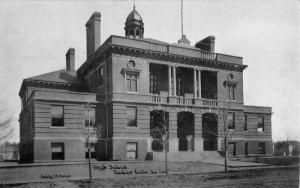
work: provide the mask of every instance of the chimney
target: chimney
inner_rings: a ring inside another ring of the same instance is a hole
[[[87,58],[96,51],[96,50],[100,45],[101,41],[100,30],[101,16],[100,12],[94,12],[85,25],[86,27],[86,31],[87,49]]]
[[[201,48],[199,49],[206,51],[213,53],[215,52],[215,37],[213,36],[209,36],[200,41],[195,44],[196,49],[197,48]]]
[[[75,49],[73,48],[69,48],[69,49],[66,54],[66,70],[69,71],[75,71]]]

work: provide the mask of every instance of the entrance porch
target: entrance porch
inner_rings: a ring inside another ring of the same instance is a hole
[[[210,113],[200,114],[187,111],[183,111],[176,113],[163,110],[154,110],[150,112],[150,136],[148,140],[148,153],[153,153],[153,160],[159,161],[164,160],[166,149],[168,153],[168,160],[173,161],[201,161],[207,158],[221,159],[222,157],[218,151],[218,138],[217,134],[218,124],[217,115]]]

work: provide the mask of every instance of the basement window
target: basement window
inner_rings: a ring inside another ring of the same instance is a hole
[[[63,160],[65,159],[64,152],[64,143],[51,143],[51,150],[52,156],[52,160]]]
[[[137,143],[135,142],[128,142],[127,145],[127,159],[137,159]]]
[[[91,158],[96,159],[96,143],[90,143],[90,146]],[[88,144],[86,141],[85,146],[86,150],[86,154],[85,155],[87,160],[89,157],[88,148]]]

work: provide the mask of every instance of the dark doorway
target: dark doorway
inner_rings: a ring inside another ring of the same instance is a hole
[[[169,85],[168,84],[168,66],[166,65],[162,65],[158,64],[150,63],[149,67],[150,71],[150,76],[149,74],[150,82],[150,87],[149,89],[150,93],[157,94],[161,94],[161,92],[168,92]]]
[[[209,99],[217,100],[216,99],[218,98],[217,93],[217,72],[209,71],[202,71],[201,74],[201,94],[202,98]]]
[[[202,115],[202,137],[204,141],[203,147],[204,151],[217,151],[218,145],[217,134],[218,136],[218,124],[217,115],[212,113],[206,113]]]
[[[194,149],[193,145],[194,131],[194,114],[190,112],[179,112],[177,115],[177,136],[179,140],[179,151],[186,151],[190,150],[193,151]]]
[[[193,69],[184,67],[179,67],[177,68],[176,69],[176,95],[179,96],[184,96],[187,94],[193,94],[194,92],[194,80],[193,73],[194,75]]]
[[[165,126],[168,133],[169,125],[169,116],[168,112],[160,110],[155,110],[150,112],[150,135],[152,138],[152,142],[151,147],[153,151],[163,151],[163,138],[165,135]]]

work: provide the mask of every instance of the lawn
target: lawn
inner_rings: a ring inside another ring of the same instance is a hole
[[[279,168],[271,168],[231,171],[227,173],[221,172],[199,173],[190,174],[172,175],[167,176],[163,175],[155,176],[150,176],[128,177],[98,179],[91,182],[86,180],[66,181],[56,182],[34,183],[10,186],[7,187],[29,188],[38,187],[44,188],[67,187],[85,188],[118,187],[126,188],[133,187],[135,188],[140,187],[151,187],[155,188],[172,187],[242,187],[298,187],[299,177],[299,167],[281,167]]]

